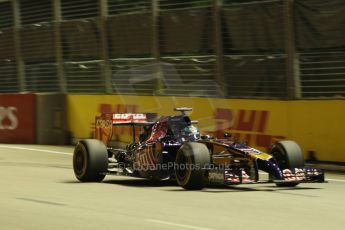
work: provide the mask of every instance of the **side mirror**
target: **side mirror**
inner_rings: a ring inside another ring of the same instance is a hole
[[[201,135],[200,139],[201,138],[203,140],[214,139],[209,135]]]
[[[228,138],[232,137],[232,134],[227,132],[224,133],[224,138]]]

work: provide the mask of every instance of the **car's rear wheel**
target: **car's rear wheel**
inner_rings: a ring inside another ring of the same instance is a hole
[[[270,152],[273,156],[277,162],[278,165],[281,170],[288,169],[294,171],[295,168],[304,168],[304,156],[302,151],[299,145],[295,142],[290,140],[285,140],[287,141],[281,141],[274,144]],[[277,186],[282,187],[293,187],[299,184],[298,182],[285,182],[283,183],[276,183]]]
[[[175,172],[177,183],[185,189],[190,190],[198,190],[202,189],[205,185],[206,175],[207,171],[206,167],[210,164],[210,156],[209,152],[207,148],[204,144],[192,142],[188,142],[183,145],[179,150],[176,156],[176,160],[175,161],[176,165]]]
[[[108,167],[108,152],[106,147],[103,142],[95,139],[86,139],[78,142],[74,150],[73,159],[73,167],[76,178],[80,181],[85,182],[99,182],[103,180],[106,174]]]

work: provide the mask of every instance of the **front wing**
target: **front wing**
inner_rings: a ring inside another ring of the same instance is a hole
[[[265,183],[270,182],[268,183],[286,184],[297,183],[295,184],[302,183],[322,183],[326,182],[323,170],[311,168],[305,168],[297,169],[292,170],[287,169],[283,170],[283,179],[275,180],[277,179],[270,179],[267,181],[259,181],[258,174],[252,175],[248,174],[244,169],[236,169],[214,170],[209,172],[209,178],[208,178],[210,182],[221,183],[228,185],[248,184],[261,183]]]

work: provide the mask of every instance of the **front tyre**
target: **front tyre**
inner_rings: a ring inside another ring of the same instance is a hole
[[[290,140],[285,140],[287,141],[282,141],[278,142],[274,145],[273,146],[271,150],[271,153],[277,162],[278,165],[281,170],[288,169],[294,171],[296,167],[297,168],[304,168],[304,156],[302,151],[299,145],[295,142]],[[275,184],[279,187],[293,187],[299,184],[298,182],[292,182],[288,183],[277,183]]]
[[[210,156],[209,152],[207,148],[204,144],[193,142],[187,142],[180,148],[176,156],[175,162],[177,167],[175,169],[176,179],[178,184],[187,190],[198,190],[202,189],[205,185],[205,179],[207,171],[205,168],[210,164]]]
[[[95,139],[86,139],[78,142],[74,150],[73,159],[73,167],[76,178],[80,181],[85,182],[99,182],[103,180],[106,174],[108,167],[108,152],[106,147],[103,142]]]

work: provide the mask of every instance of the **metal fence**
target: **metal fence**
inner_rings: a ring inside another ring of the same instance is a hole
[[[0,92],[18,92],[22,91],[94,94],[166,95],[238,98],[269,98],[288,99],[311,98],[341,98],[345,96],[345,1],[340,0],[154,0],[0,0]]]

